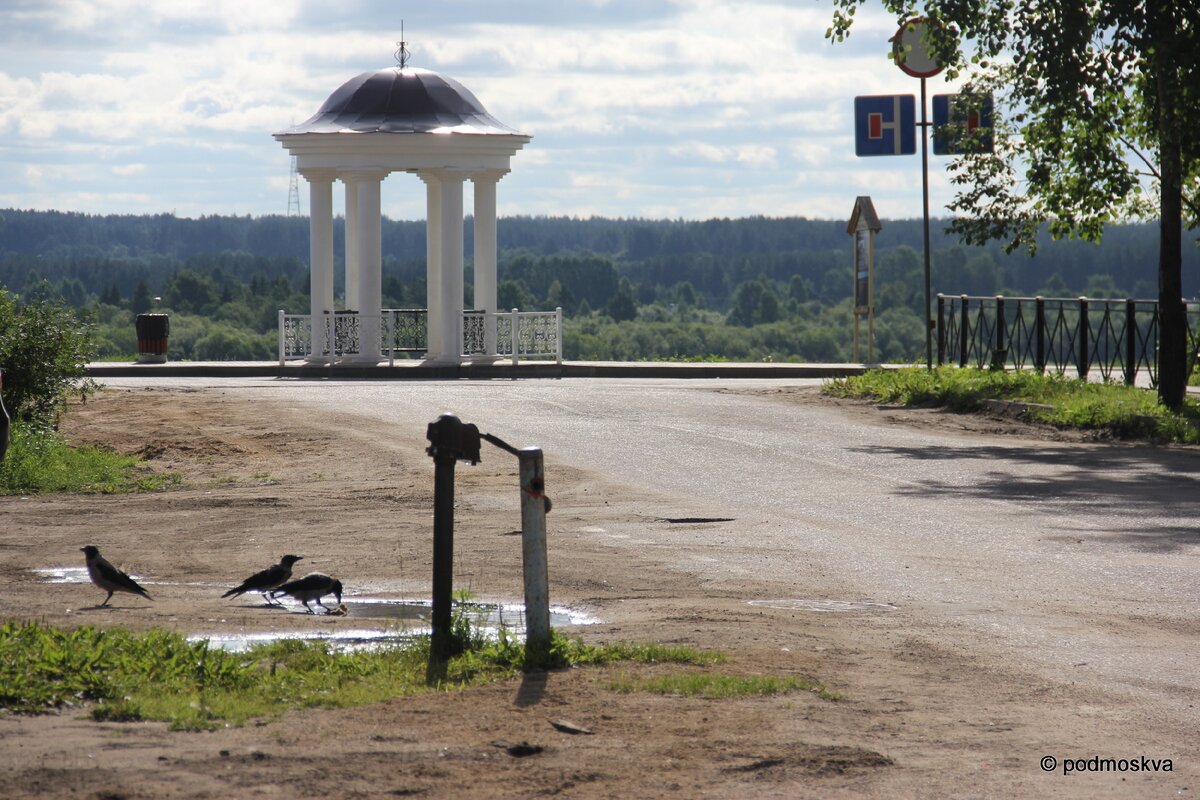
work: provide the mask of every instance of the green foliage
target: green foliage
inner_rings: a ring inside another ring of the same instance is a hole
[[[962,93],[994,95],[994,149],[957,157],[949,169],[958,193],[949,206],[957,215],[950,228],[970,244],[1004,239],[1007,250],[1037,248],[1042,229],[1055,238],[1078,237],[1097,243],[1115,220],[1147,219],[1156,221],[1161,233],[1158,249],[1159,348],[1158,395],[1166,406],[1181,408],[1186,386],[1187,322],[1177,303],[1185,295],[1181,231],[1200,226],[1200,73],[1200,4],[1194,1],[1145,3],[1138,0],[1051,4],[1005,0],[950,3],[926,0],[922,13],[911,0],[882,0],[883,7],[903,19],[918,15],[931,20],[929,44],[951,80],[966,78]],[[834,0],[834,19],[826,37],[840,42],[848,35],[860,0]]]
[[[4,400],[11,416],[46,428],[54,425],[69,396],[74,392],[84,398],[96,388],[96,383],[84,377],[84,366],[95,353],[90,326],[80,321],[63,302],[34,297],[23,303],[6,291],[0,288],[0,364],[4,369]]]
[[[954,411],[969,412],[982,408],[984,400],[993,399],[1049,405],[1050,409],[1033,409],[1028,413],[1036,420],[1060,426],[1095,430],[1119,437],[1137,437],[1188,444],[1200,444],[1200,402],[1189,397],[1177,411],[1162,405],[1151,391],[1114,383],[1098,383],[1021,371],[982,370],[942,367],[932,371],[917,367],[873,370],[862,375],[833,381],[822,390],[834,396],[872,398],[887,403],[923,406],[944,406]]]
[[[239,725],[253,718],[273,716],[291,708],[355,706],[426,691],[459,688],[511,677],[522,668],[540,668],[628,661],[644,663],[719,664],[725,657],[681,647],[648,644],[591,646],[554,632],[550,650],[539,659],[528,659],[521,644],[508,632],[491,641],[469,632],[465,637],[471,647],[450,661],[445,677],[433,687],[426,683],[429,637],[381,649],[346,652],[333,651],[326,643],[283,639],[239,654],[210,649],[206,641],[190,642],[175,633],[159,630],[136,634],[118,629],[81,628],[70,632],[39,624],[10,621],[0,625],[0,708],[23,712],[39,712],[87,702],[97,702],[91,713],[96,720],[167,720],[176,730],[204,730],[226,722]]]
[[[501,221],[498,300],[500,309],[565,309],[567,357],[601,360],[710,359],[761,361],[847,361],[852,337],[850,243],[843,225],[819,220],[762,217],[697,221],[576,219],[516,217]],[[93,326],[99,359],[130,359],[136,354],[135,313],[150,310],[171,315],[170,360],[259,360],[275,356],[278,309],[304,313],[308,308],[307,230],[303,220],[235,218],[111,217],[2,210],[0,224],[7,251],[0,255],[0,284],[71,298]],[[1035,258],[1007,254],[997,245],[965,247],[935,230],[931,257],[933,291],[990,295],[999,292],[1068,297],[1091,291],[1147,297],[1156,279],[1155,264],[1141,255],[1156,247],[1158,233],[1145,224],[1108,230],[1103,248],[1080,242],[1041,241]],[[876,305],[876,357],[882,361],[911,361],[923,354],[921,232],[919,220],[888,220],[877,242]],[[384,220],[383,302],[392,307],[425,305],[424,228],[418,223]],[[1200,247],[1186,254],[1189,294],[1200,290]]]
[[[140,460],[135,456],[122,456],[92,447],[70,447],[57,432],[18,420],[12,425],[10,445],[5,458],[0,464],[0,494],[36,494],[74,491],[112,493],[155,490],[180,483],[181,477],[178,473],[160,474],[147,474],[139,468]]]
[[[741,676],[703,673],[674,673],[650,678],[620,677],[610,682],[610,688],[621,693],[643,692],[715,699],[727,699],[754,696],[766,696],[799,691],[810,692],[826,700],[841,700],[843,695],[829,690],[819,683],[799,678],[764,675]]]

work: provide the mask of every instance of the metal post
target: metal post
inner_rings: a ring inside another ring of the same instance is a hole
[[[1136,304],[1134,299],[1126,299],[1126,330],[1124,382],[1131,386],[1135,384],[1137,366],[1136,349],[1137,332],[1136,321]]]
[[[456,460],[454,455],[435,455],[435,492],[432,594],[432,633],[430,671],[433,676],[435,662],[443,663],[450,657],[453,580],[454,485],[455,466]]]
[[[556,362],[560,367],[562,363],[563,353],[563,316],[561,307],[556,307]]]
[[[945,298],[942,293],[938,293],[937,298],[937,328],[938,332],[937,341],[937,363],[940,368],[944,364],[946,343],[945,324]]]
[[[995,342],[991,362],[994,369],[1003,369],[1007,361],[1006,337],[1005,301],[1003,296],[997,295],[995,299],[996,303]]]
[[[1046,328],[1045,323],[1045,299],[1039,295],[1035,300],[1035,365],[1040,375],[1044,374],[1046,366],[1045,339]]]
[[[1078,334],[1078,360],[1077,370],[1079,378],[1086,380],[1090,364],[1089,348],[1090,328],[1088,316],[1088,301],[1086,297],[1079,297],[1080,311]]]
[[[279,364],[282,368],[285,364],[285,311],[281,308],[278,312],[278,348]]]
[[[969,355],[969,313],[968,309],[969,299],[965,294],[960,297],[961,308],[960,309],[961,316],[960,321],[960,351],[959,368],[965,368]]]
[[[512,366],[518,365],[519,351],[519,341],[518,337],[519,331],[519,312],[517,308],[512,308],[510,318],[510,336],[512,348]]]
[[[386,327],[386,331],[388,350],[388,357],[389,367],[393,367],[395,360],[395,354],[397,343],[396,339],[397,319],[397,311],[394,309],[388,311],[389,321]]]
[[[928,165],[928,137],[927,132],[929,124],[926,115],[926,79],[921,77],[921,136],[922,170],[924,266],[924,316],[926,332],[926,348],[927,368],[932,370],[932,330],[931,305],[930,231]]]
[[[548,651],[550,643],[550,627],[546,546],[546,501],[544,493],[544,465],[542,449],[535,447],[522,448],[518,454],[521,495],[522,543],[524,578],[527,653],[544,655]]]

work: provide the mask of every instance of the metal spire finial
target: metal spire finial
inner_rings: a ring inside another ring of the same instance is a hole
[[[399,64],[400,69],[406,68],[410,53],[406,45],[404,38],[404,25],[402,20],[401,40],[396,43],[398,47],[394,55]]]

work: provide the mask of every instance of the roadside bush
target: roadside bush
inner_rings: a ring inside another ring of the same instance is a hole
[[[54,427],[69,395],[76,393],[84,399],[98,387],[84,372],[85,364],[94,357],[96,350],[91,326],[80,320],[72,309],[59,301],[36,296],[21,304],[13,294],[0,288],[0,364],[4,369],[4,402],[12,416],[41,427]]]

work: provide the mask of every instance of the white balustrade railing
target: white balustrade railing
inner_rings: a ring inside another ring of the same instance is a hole
[[[342,358],[370,361],[370,345],[363,349],[362,335],[378,336],[378,360],[386,358],[392,366],[397,354],[426,353],[428,348],[427,313],[425,309],[385,309],[378,315],[364,315],[357,312],[339,312],[323,314],[315,327],[311,315],[292,315],[280,310],[278,314],[278,354],[281,367],[288,359],[326,360],[331,364]],[[509,312],[492,314],[473,310],[463,312],[463,357],[507,358],[515,365],[522,360],[552,360],[562,363],[562,307],[552,312],[522,312],[515,308]]]

